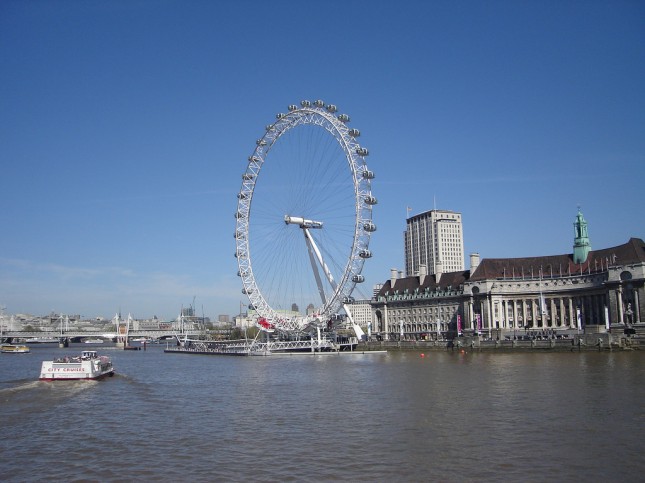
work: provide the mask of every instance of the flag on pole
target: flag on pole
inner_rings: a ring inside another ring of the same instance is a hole
[[[481,322],[481,316],[480,314],[476,314],[477,332],[478,335],[481,335],[481,331],[482,327]]]
[[[457,327],[459,337],[462,334],[461,318],[460,314],[457,314]]]

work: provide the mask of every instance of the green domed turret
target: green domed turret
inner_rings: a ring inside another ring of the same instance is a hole
[[[587,224],[579,207],[574,226],[575,235],[573,249],[573,260],[577,265],[585,262],[589,253],[591,250],[591,246],[588,234]]]

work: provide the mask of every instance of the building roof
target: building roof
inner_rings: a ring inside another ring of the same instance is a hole
[[[554,277],[565,276],[582,272],[607,270],[608,266],[623,265],[637,263],[645,263],[645,242],[638,238],[631,238],[627,243],[614,247],[591,251],[583,264],[574,264],[573,255],[569,254],[535,257],[511,258],[495,258],[483,259],[472,275],[469,270],[456,272],[443,273],[438,284],[435,275],[427,275],[420,284],[420,276],[411,276],[395,279],[393,288],[391,279],[387,280],[376,294],[377,297],[396,292],[402,294],[406,291],[411,294],[416,290],[425,291],[445,290],[449,287],[455,289],[468,281],[479,281],[489,279],[526,277],[531,278],[540,277],[540,271],[543,277]]]
[[[423,212],[417,213],[407,218],[409,220],[413,220],[424,218],[428,218],[426,217],[431,216],[432,213],[439,214],[450,214],[461,215],[461,213],[456,211],[449,210],[431,209],[433,210],[428,210]]]
[[[547,277],[562,276],[574,273],[603,270],[612,265],[635,263],[645,263],[645,242],[637,238],[631,238],[627,243],[614,247],[590,251],[585,261],[581,264],[574,263],[572,254],[567,254],[536,257],[512,258],[495,258],[483,259],[470,278],[470,281],[478,281],[488,279],[526,277],[530,278],[542,276]]]
[[[434,274],[426,275],[420,284],[421,276],[411,276],[396,279],[393,288],[391,280],[386,281],[378,292],[376,296],[384,296],[386,292],[393,293],[397,291],[404,294],[406,290],[410,293],[414,293],[415,290],[424,291],[428,288],[428,291],[445,290],[449,287],[455,289],[468,280],[470,271],[460,271],[458,272],[443,273],[440,278],[439,283],[436,282],[436,277]]]

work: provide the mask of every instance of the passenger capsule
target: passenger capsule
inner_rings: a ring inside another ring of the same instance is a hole
[[[246,173],[242,175],[242,179],[246,181],[253,180],[255,176],[253,173]]]
[[[245,199],[247,198],[247,194],[245,193],[238,193],[237,198],[240,199]]]
[[[335,105],[331,104],[326,107],[327,111],[331,113],[335,113],[337,111],[337,107]]]
[[[353,304],[355,301],[356,300],[352,297],[350,296],[343,298],[343,303],[346,304]]]
[[[283,113],[278,113],[276,116],[277,119],[281,119],[285,117],[286,115]]]
[[[268,125],[264,127],[267,132],[275,130],[275,126],[273,125]]]
[[[360,132],[358,129],[352,128],[348,130],[348,133],[350,136],[355,138],[360,136]]]
[[[372,257],[372,254],[370,250],[364,249],[359,252],[359,257],[366,259]]]
[[[369,195],[364,198],[365,203],[369,205],[375,205],[378,203],[377,198],[371,195]]]
[[[366,156],[370,153],[369,152],[366,148],[361,147],[359,147],[356,149],[356,153],[361,156]]]
[[[352,277],[352,281],[356,283],[361,283],[365,281],[365,277],[362,275],[355,275]]]
[[[254,291],[251,289],[250,289],[243,288],[242,291],[243,294],[250,294]]]
[[[260,139],[256,141],[256,144],[259,146],[266,146],[267,142],[263,139]]]
[[[235,214],[235,218],[238,219],[243,218],[245,215],[239,211],[238,210]]]
[[[288,108],[289,111],[294,111],[298,109],[297,105],[289,105]]]
[[[314,102],[314,106],[319,107],[319,108],[324,107],[324,102],[321,100],[317,100]]]
[[[248,159],[249,162],[253,162],[256,163],[261,162],[261,158],[260,158],[257,156],[250,156]]]
[[[363,224],[363,226],[364,230],[368,232],[372,232],[376,231],[376,225],[370,221]]]
[[[242,239],[244,238],[244,234],[243,233],[238,231],[234,233],[234,238],[237,239]]]
[[[364,179],[374,179],[375,175],[374,176],[374,172],[368,170],[364,170],[362,175]]]
[[[345,114],[342,114],[338,116],[338,118],[341,122],[346,123],[350,121],[350,120],[349,116]]]
[[[304,107],[310,107],[311,105],[310,101],[306,100],[302,100],[304,101],[301,101],[301,106]]]
[[[253,304],[249,304],[248,307],[249,310],[255,310],[255,306]]]

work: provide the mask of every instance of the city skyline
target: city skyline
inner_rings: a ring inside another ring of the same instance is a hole
[[[370,168],[374,170],[375,222],[378,227],[369,246],[375,256],[365,264],[363,294],[369,298],[373,285],[389,279],[390,268],[405,269],[403,236],[408,206],[414,215],[434,208],[462,213],[465,258],[474,251],[484,258],[550,255],[572,252],[576,211],[581,205],[593,250],[623,244],[631,237],[645,238],[643,221],[645,162],[645,37],[642,30],[645,6],[636,2],[556,3],[552,4],[408,2],[395,6],[385,2],[340,2],[311,6],[294,2],[248,7],[245,3],[113,2],[99,4],[4,1],[0,18],[0,55],[5,59],[0,117],[2,165],[0,267],[0,303],[11,313],[79,313],[85,317],[114,315],[119,309],[138,318],[173,318],[196,297],[196,310],[216,319],[218,314],[237,314],[244,299],[233,253],[236,201],[244,166],[257,138],[287,105],[320,98],[348,114],[370,152]]]

